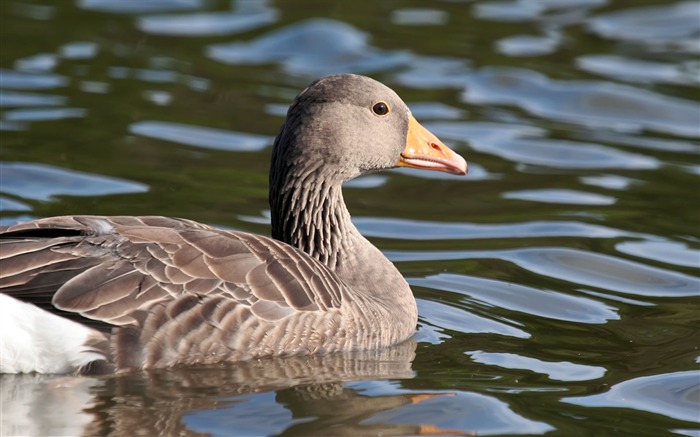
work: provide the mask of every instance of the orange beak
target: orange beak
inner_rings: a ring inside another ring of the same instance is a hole
[[[414,117],[410,115],[407,137],[406,142],[406,146],[396,166],[441,171],[457,175],[463,175],[467,174],[467,163],[463,158],[445,145],[433,134],[417,122]]]

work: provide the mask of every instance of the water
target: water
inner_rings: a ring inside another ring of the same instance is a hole
[[[322,435],[681,435],[700,436],[700,278],[700,92],[700,7],[696,1],[534,0],[411,3],[286,1],[278,2],[195,0],[78,0],[71,2],[17,0],[0,2],[0,221],[5,224],[37,217],[66,214],[171,215],[253,232],[268,234],[267,173],[270,146],[292,97],[312,79],[335,72],[366,73],[390,85],[409,103],[418,119],[471,163],[468,178],[399,169],[349,182],[344,195],[357,225],[401,270],[414,289],[420,314],[416,339],[385,351],[262,361],[209,368],[175,369],[98,379],[32,375],[0,376],[1,435]]]

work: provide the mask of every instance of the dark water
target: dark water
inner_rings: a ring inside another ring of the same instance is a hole
[[[396,263],[413,287],[419,305],[420,325],[415,340],[386,351],[248,363],[213,368],[179,369],[98,379],[25,375],[0,377],[1,435],[204,435],[227,436],[288,435],[320,436],[399,435],[700,435],[700,142],[700,5],[695,1],[640,0],[382,1],[325,2],[321,1],[96,0],[54,1],[6,0],[0,1],[0,206],[3,223],[58,214],[163,214],[268,234],[267,173],[270,146],[292,97],[314,78],[337,71],[368,74],[395,88],[425,125],[468,159],[471,174],[465,178],[398,170],[353,181],[344,193],[358,227]]]

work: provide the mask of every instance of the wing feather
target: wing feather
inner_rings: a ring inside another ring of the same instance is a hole
[[[145,321],[156,307],[189,295],[194,298],[181,300],[195,305],[202,300],[195,296],[219,295],[228,303],[214,306],[206,313],[220,321],[225,317],[220,311],[231,311],[239,305],[249,307],[250,311],[238,313],[266,321],[276,321],[302,312],[317,311],[325,312],[340,306],[344,284],[321,263],[295,248],[263,236],[218,229],[187,220],[158,217],[132,217],[67,216],[38,220],[0,229],[0,292],[6,293],[105,331],[111,326],[129,324],[152,325],[155,320]]]

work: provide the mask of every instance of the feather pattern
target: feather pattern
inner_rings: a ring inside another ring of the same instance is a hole
[[[255,349],[285,354],[297,353],[302,345],[284,330],[293,314],[301,324],[314,325],[324,318],[329,327],[339,326],[338,314],[347,287],[326,266],[300,251],[263,236],[213,228],[185,220],[156,217],[120,217],[67,216],[50,218],[3,228],[0,242],[3,261],[0,277],[3,293],[47,309],[58,309],[74,320],[104,332],[114,332],[119,339],[114,350],[100,350],[107,361],[118,360],[121,367],[161,367],[189,361],[202,362],[240,359],[259,355]],[[309,349],[331,349],[320,337],[304,346]],[[134,349],[144,349],[140,358],[119,361],[119,355],[132,354]],[[237,332],[254,333],[247,338],[236,336]],[[41,237],[45,230],[51,230],[51,238]],[[269,333],[278,331],[284,334],[273,338]]]
[[[397,269],[353,226],[341,192],[342,183],[358,175],[396,166],[404,149],[412,151],[420,145],[408,144],[408,138],[428,138],[431,134],[409,135],[410,111],[392,90],[368,78],[354,75],[336,75],[318,80],[298,95],[274,143],[270,173],[270,201],[273,238],[211,227],[190,220],[155,216],[67,216],[47,218],[0,228],[0,291],[10,306],[29,310],[33,323],[27,338],[45,321],[70,334],[72,355],[61,352],[61,364],[52,366],[50,356],[33,368],[4,361],[11,356],[30,357],[19,340],[1,346],[0,371],[57,371],[71,366],[76,373],[98,373],[192,364],[244,360],[258,357],[310,354],[339,350],[373,349],[398,343],[413,334],[417,319],[416,304],[409,287]],[[446,171],[464,174],[467,164],[458,155],[442,167]],[[374,114],[371,108],[379,100],[394,109],[386,116]],[[436,138],[423,146],[432,153],[443,146]],[[3,327],[3,338],[12,336],[12,328]],[[44,342],[57,336],[43,335]]]

